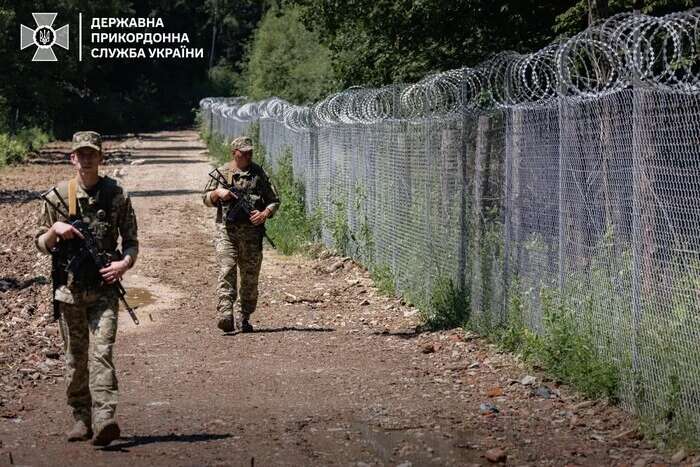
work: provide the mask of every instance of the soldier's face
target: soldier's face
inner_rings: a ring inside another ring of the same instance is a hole
[[[78,170],[84,173],[96,173],[102,160],[102,154],[101,152],[91,148],[81,148],[71,153],[71,162]]]
[[[252,159],[252,151],[242,151],[235,149],[233,156],[235,161],[238,168],[243,169],[247,168],[250,164]]]

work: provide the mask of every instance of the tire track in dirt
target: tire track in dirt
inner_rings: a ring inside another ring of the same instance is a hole
[[[124,283],[135,301],[144,302],[137,312],[144,324],[136,328],[125,314],[121,314],[116,363],[120,382],[119,418],[124,437],[106,449],[95,449],[87,443],[65,444],[62,433],[70,421],[62,385],[38,385],[24,401],[24,410],[19,417],[0,419],[0,464],[8,462],[10,451],[16,464],[31,465],[251,465],[253,458],[258,465],[487,465],[486,453],[495,447],[505,450],[508,465],[618,465],[664,459],[630,430],[635,423],[619,409],[602,402],[585,401],[575,393],[536,374],[538,383],[552,389],[549,399],[534,395],[533,387],[518,383],[526,371],[511,356],[500,354],[483,340],[459,330],[419,334],[416,310],[396,299],[379,296],[361,266],[323,254],[316,258],[282,257],[266,249],[261,278],[259,309],[254,316],[255,334],[224,335],[215,327],[214,296],[216,269],[212,245],[213,211],[203,206],[200,196],[209,167],[203,144],[192,130],[139,135],[123,143],[135,163],[115,169],[132,196],[139,221],[142,255]],[[480,403],[495,403],[500,413],[480,413]]]

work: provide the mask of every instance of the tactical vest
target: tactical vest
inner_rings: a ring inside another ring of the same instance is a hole
[[[119,258],[119,254],[116,249],[118,235],[116,220],[116,214],[113,209],[113,202],[120,189],[114,180],[101,177],[96,185],[94,195],[87,198],[78,198],[78,184],[77,179],[72,179],[66,184],[61,184],[57,189],[60,195],[67,201],[69,218],[60,220],[72,221],[78,219],[89,225],[94,233],[99,250],[113,259]],[[96,287],[102,282],[98,271],[81,269],[80,274],[66,274],[60,285],[66,285],[70,288],[89,289]],[[79,245],[79,240],[71,240],[64,242],[59,242],[57,256],[57,267],[64,268],[77,250]]]
[[[256,210],[261,211],[266,207],[260,191],[259,183],[263,175],[262,169],[257,165],[252,163],[248,170],[243,172],[236,172],[236,168],[232,160],[227,166],[228,171],[227,178],[229,183],[234,185],[239,190],[247,197]],[[249,219],[243,214],[236,216],[235,224],[242,224],[249,223]],[[235,201],[223,206],[223,219],[226,219],[229,209],[235,208]]]

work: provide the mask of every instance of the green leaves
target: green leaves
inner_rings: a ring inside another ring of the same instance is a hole
[[[560,2],[527,0],[522,2],[475,0],[461,0],[450,2],[439,0],[355,0],[340,7],[327,0],[305,0],[305,16],[332,51],[333,66],[344,87],[356,84],[382,85],[387,83],[416,81],[429,72],[475,65],[492,54],[505,50],[531,51],[547,44],[554,36],[552,29],[555,16],[568,7]]]
[[[246,94],[252,99],[261,99],[276,95],[294,103],[306,103],[320,99],[335,89],[335,81],[330,59],[330,51],[320,43],[318,34],[307,29],[303,21],[301,7],[291,5],[280,10],[272,8],[264,17],[257,30],[249,52],[245,71],[246,81]]]

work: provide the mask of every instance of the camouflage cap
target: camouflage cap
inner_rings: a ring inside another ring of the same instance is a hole
[[[236,138],[231,141],[230,146],[232,150],[239,150],[243,152],[248,151],[253,151],[253,143],[251,137],[241,136]]]
[[[77,132],[73,135],[72,146],[72,151],[75,151],[81,148],[91,148],[101,152],[102,148],[101,147],[102,141],[101,136],[99,133],[92,131],[81,131]]]

